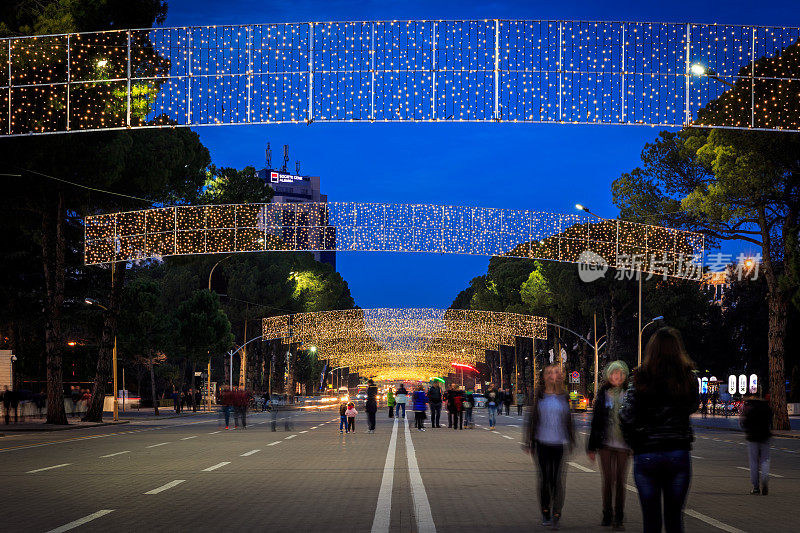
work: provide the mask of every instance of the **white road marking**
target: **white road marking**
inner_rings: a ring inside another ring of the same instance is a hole
[[[372,533],[380,533],[389,531],[390,524],[391,502],[392,490],[394,475],[396,446],[398,429],[398,422],[396,418],[393,423],[393,427],[388,448],[377,504],[372,527]]]
[[[221,462],[217,464],[202,470],[204,472],[209,472],[215,470],[231,463],[228,461],[224,462]]]
[[[171,443],[169,442],[161,442],[163,443],[153,444],[155,445],[146,446],[146,448],[152,448],[161,446]]]
[[[626,489],[635,493],[638,493],[638,489],[636,487],[629,484],[626,484]]]
[[[513,424],[509,424],[506,426],[511,427],[520,427],[517,425]]]
[[[179,440],[187,440],[195,438],[197,438],[196,434],[195,436],[191,436],[182,438]]]
[[[692,458],[699,459],[704,459],[703,457],[694,455],[691,455]]]
[[[318,428],[318,426],[313,426],[315,427],[312,427],[309,429],[313,430]]]
[[[221,432],[221,430],[217,430],[219,431],[210,432],[209,434],[217,434]]]
[[[719,521],[713,518],[698,512],[691,509],[685,509],[684,513],[689,516],[697,519],[707,524],[727,532],[730,533],[745,533],[744,531]]]
[[[420,533],[435,533],[436,529],[432,516],[431,508],[421,476],[418,465],[407,421],[404,421],[406,451],[409,473],[411,489],[417,525],[416,531]]]
[[[252,455],[261,451],[260,449],[255,449],[244,453],[240,455],[242,457],[246,457]]]
[[[113,512],[113,510],[101,510],[81,518],[49,531],[46,533],[62,533],[68,531],[84,524]]]
[[[288,440],[296,437],[297,435],[295,434],[293,434],[288,436],[283,440]]]
[[[510,440],[514,440],[512,439],[514,438],[506,435],[502,435],[502,437]]]
[[[584,472],[590,472],[592,473],[596,471],[594,470],[586,467],[575,462],[567,462],[567,464]]]
[[[283,441],[277,441],[273,442],[267,445],[269,446],[273,446],[277,444],[279,444]]]
[[[120,451],[122,452],[118,452],[100,456],[102,458],[106,458],[124,454],[129,453],[131,452],[129,451]]]
[[[67,466],[73,464],[71,463],[65,463],[61,464],[32,470],[25,473],[36,473],[49,470]]]
[[[170,482],[155,489],[153,489],[144,493],[146,495],[154,495],[174,487],[186,481],[187,480],[174,480]]]
[[[784,476],[776,474],[770,473],[769,472],[769,476],[772,477],[779,478],[783,478]],[[751,470],[747,467],[744,467],[738,466],[735,468],[747,471]]]
[[[304,430],[299,432],[301,434],[303,434],[308,432],[308,430]]]

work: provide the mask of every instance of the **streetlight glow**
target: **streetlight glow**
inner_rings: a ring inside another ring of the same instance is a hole
[[[698,63],[694,63],[690,68],[692,74],[696,76],[702,76],[706,75],[707,72],[706,67]]]
[[[576,203],[575,206],[576,209],[581,211],[585,211],[586,209],[582,204],[578,203]]]
[[[103,59],[97,61],[97,67],[99,68],[103,68],[107,66],[108,62],[107,60]]]

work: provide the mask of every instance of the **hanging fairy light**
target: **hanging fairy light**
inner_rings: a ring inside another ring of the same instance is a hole
[[[367,121],[378,122],[489,121],[580,124],[642,124],[660,126],[698,126],[800,131],[800,98],[798,94],[799,28],[676,23],[494,20],[321,22],[150,29],[0,38],[0,53],[9,66],[0,71],[0,136],[139,127]],[[714,70],[716,78],[697,74],[697,63]],[[699,110],[717,98],[713,114],[698,115]]]

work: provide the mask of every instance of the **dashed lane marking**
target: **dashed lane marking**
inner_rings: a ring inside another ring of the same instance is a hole
[[[190,436],[179,439],[182,440],[187,440],[195,438],[197,438],[197,437],[195,434],[194,436]]]
[[[113,512],[113,510],[101,510],[81,518],[49,531],[46,533],[62,533],[70,530]]]
[[[596,471],[594,470],[586,467],[575,462],[567,462],[567,464],[575,468],[584,472],[588,472],[593,473]]]
[[[707,524],[727,532],[730,533],[746,533],[742,530],[724,523],[713,518],[698,512],[691,509],[685,509],[684,512],[687,515],[697,519]]]
[[[776,474],[770,473],[768,475],[771,477],[779,478],[783,478],[784,476]],[[739,469],[747,471],[751,470],[750,469],[746,467],[737,466],[736,468]]]
[[[164,491],[174,487],[186,481],[187,480],[174,480],[170,482],[157,488],[151,490],[144,493],[146,495],[153,495],[158,494]]]
[[[514,440],[512,439],[514,438],[506,435],[502,435],[502,437],[510,440]]]
[[[267,445],[269,446],[273,446],[281,443],[283,441],[277,441],[273,442]]]
[[[691,455],[692,458],[699,459],[704,459],[703,457],[694,455]]]
[[[27,473],[31,474],[54,469],[63,467],[71,465],[73,463],[63,463],[65,464],[61,464],[42,468],[36,469],[26,472]]]
[[[130,451],[121,451],[119,452],[113,453],[105,455],[100,456],[100,458],[106,458],[124,454],[130,453]]]
[[[229,464],[230,464],[230,461],[225,461],[209,467],[202,470],[204,472],[208,472],[213,471]]]
[[[216,431],[208,433],[212,435],[214,434],[217,434],[221,432],[221,430],[218,430]]]
[[[404,421],[404,427],[406,452],[413,504],[417,527],[416,531],[420,533],[436,533],[436,528],[432,516],[431,508],[419,469],[412,440],[407,421]]]
[[[252,455],[261,451],[260,449],[255,449],[244,453],[240,455],[242,457],[246,457]]]
[[[304,430],[299,432],[301,434],[303,434],[308,432],[308,430]]]
[[[153,444],[155,445],[146,446],[146,448],[152,448],[161,446],[171,443],[169,442],[161,442],[163,443]]]
[[[283,440],[288,440],[296,437],[297,435],[295,434],[293,434],[288,436]]]

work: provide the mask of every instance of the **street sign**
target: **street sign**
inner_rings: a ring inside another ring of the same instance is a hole
[[[580,383],[580,375],[578,371],[574,371],[570,373],[570,383],[574,383],[576,384]]]
[[[738,393],[741,394],[745,394],[747,393],[748,381],[747,376],[743,374],[742,373],[739,377],[738,384]]]
[[[737,391],[737,376],[735,375],[729,375],[728,382],[728,393],[731,394],[735,394]]]

